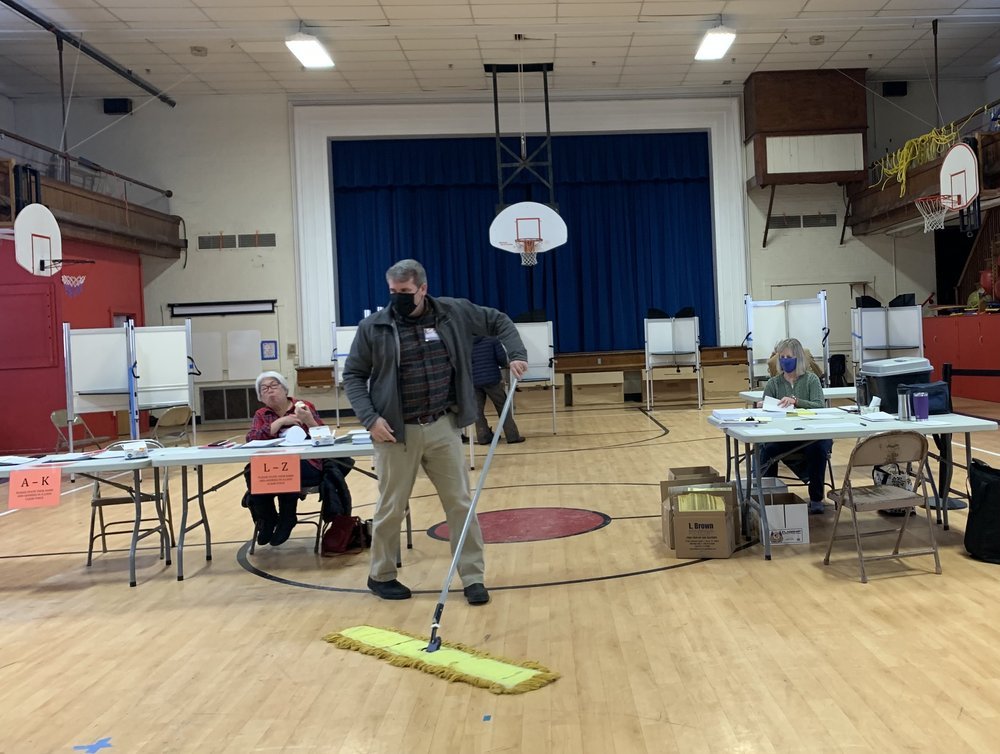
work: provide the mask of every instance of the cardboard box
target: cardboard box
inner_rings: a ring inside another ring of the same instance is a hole
[[[794,493],[783,492],[770,495],[765,494],[771,546],[806,544],[810,543],[808,506],[806,502]],[[754,536],[759,538],[760,530],[759,515],[755,508],[751,508],[751,529]]]
[[[705,477],[719,477],[719,473],[714,467],[708,466],[693,466],[689,467],[671,467],[668,471],[668,481]]]
[[[716,482],[718,483],[674,487],[670,490],[665,513],[670,534],[674,540],[674,547],[677,558],[729,558],[735,549],[738,514],[736,489],[734,483]]]
[[[670,548],[674,549],[674,543],[670,518],[669,498],[671,489],[678,487],[709,483],[725,483],[717,470],[709,466],[698,466],[696,467],[676,467],[668,469],[668,479],[660,482],[660,498],[662,506],[662,520],[663,538]]]

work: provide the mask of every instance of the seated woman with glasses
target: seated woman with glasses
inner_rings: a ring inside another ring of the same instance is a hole
[[[818,377],[808,370],[808,360],[804,349],[799,340],[791,337],[780,342],[774,347],[780,372],[765,384],[764,396],[778,399],[780,409],[815,409],[825,406],[822,386]],[[824,481],[828,457],[832,449],[832,440],[822,439],[804,445],[793,442],[774,442],[764,444],[761,450],[762,476],[776,477],[776,457],[795,452],[784,461],[800,480],[807,482],[809,493],[809,513],[820,514],[824,512]]]
[[[282,374],[272,371],[261,373],[256,379],[256,389],[258,397],[264,406],[256,411],[251,427],[246,436],[246,441],[275,439],[282,436],[293,427],[298,427],[308,435],[309,428],[319,426],[323,423],[315,407],[310,402],[296,399],[289,395],[289,384]],[[297,509],[300,493],[282,493],[277,495],[279,507],[275,510],[274,494],[255,495],[250,492],[249,465],[245,471],[248,492],[244,501],[258,527],[257,544],[277,546],[286,542],[297,521]],[[322,475],[322,461],[314,460],[300,460],[301,486],[305,488],[319,485]]]

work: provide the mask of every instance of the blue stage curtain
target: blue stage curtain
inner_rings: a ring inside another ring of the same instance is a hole
[[[521,267],[519,256],[493,248],[488,241],[488,228],[497,211],[495,144],[492,138],[337,141],[332,143],[332,174],[340,325],[356,325],[364,311],[388,302],[384,271],[400,258],[415,257],[427,268],[430,294],[465,297],[515,316],[539,308],[556,324],[556,352],[643,349],[642,321],[651,306],[671,313],[692,305],[700,318],[703,345],[717,344],[708,134],[686,133],[552,137],[556,202],[570,234],[568,244],[540,255],[536,268]],[[524,172],[505,191],[505,201],[548,201],[548,189]],[[529,152],[540,142],[532,137]]]

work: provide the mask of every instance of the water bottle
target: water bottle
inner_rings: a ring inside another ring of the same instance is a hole
[[[909,399],[909,394],[907,390],[901,388],[897,390],[897,417],[899,421],[911,421],[911,415]]]

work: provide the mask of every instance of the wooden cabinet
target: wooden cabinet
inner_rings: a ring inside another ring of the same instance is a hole
[[[708,401],[740,402],[739,392],[749,389],[748,369],[746,363],[735,365],[706,365],[703,361],[704,399]]]
[[[727,365],[747,364],[747,350],[742,346],[717,346],[715,347],[702,347],[700,350],[701,362],[702,366]]]

